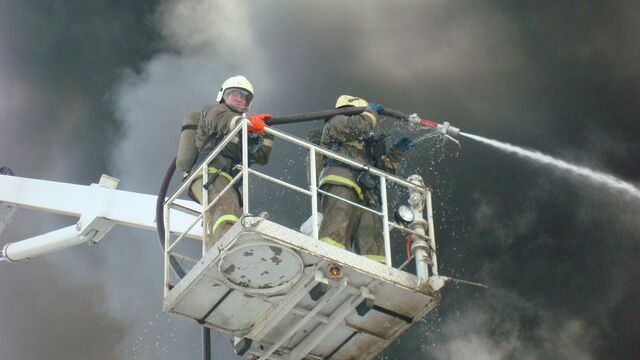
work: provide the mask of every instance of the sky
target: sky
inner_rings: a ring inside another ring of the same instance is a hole
[[[564,160],[605,172],[640,187],[640,92],[640,6],[637,2],[559,1],[546,5],[525,1],[325,1],[321,2],[176,0],[154,1],[0,1],[0,164],[10,166],[18,176],[83,184],[96,183],[103,172],[121,179],[120,189],[156,194],[163,175],[176,150],[182,115],[211,103],[221,82],[231,75],[244,74],[253,82],[256,93],[250,111],[286,115],[329,109],[340,94],[348,93],[441,122],[447,121],[467,132],[541,151]],[[583,359],[640,358],[640,287],[640,203],[620,193],[464,138],[460,148],[430,140],[420,142],[407,156],[399,175],[421,174],[433,188],[440,273],[489,285],[488,290],[450,283],[443,289],[441,305],[382,353],[379,359]],[[3,359],[201,359],[200,327],[162,313],[162,255],[155,233],[116,227],[100,244],[70,249],[22,263],[0,264],[0,345]],[[74,219],[22,210],[0,238],[1,245],[75,223]],[[303,166],[304,159],[285,145],[276,143],[266,172],[299,181],[302,173],[287,169],[293,164]],[[256,196],[275,205],[271,215],[297,224],[300,217],[278,191]],[[380,127],[394,139],[401,136],[419,137],[424,134],[387,118]],[[216,359],[234,358],[226,339],[216,334],[214,344]],[[282,125],[281,130],[303,137],[315,124]]]

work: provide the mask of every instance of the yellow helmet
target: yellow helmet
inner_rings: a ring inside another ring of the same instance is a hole
[[[361,98],[349,95],[341,95],[337,100],[334,108],[338,108],[346,106],[362,107],[366,107],[369,103],[367,101]]]

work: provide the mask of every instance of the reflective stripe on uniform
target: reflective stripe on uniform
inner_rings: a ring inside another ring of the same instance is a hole
[[[373,114],[369,112],[366,111],[362,113],[365,115],[368,115],[371,120],[372,120],[373,126],[374,127],[376,127],[378,122],[378,121],[377,117]]]
[[[365,257],[378,262],[381,263],[385,264],[386,263],[386,259],[384,256],[376,255],[364,254],[366,255],[362,255]]]
[[[219,173],[220,176],[222,176],[228,180],[231,181],[233,180],[233,177],[229,174],[226,172],[222,171],[215,167],[211,166],[209,167],[208,168],[208,173],[210,174],[214,174]]]
[[[212,228],[212,234],[214,234],[218,226],[224,222],[227,222],[234,223],[238,221],[238,217],[232,214],[226,214],[217,218]]]
[[[323,237],[319,239],[319,240],[328,244],[338,247],[342,249],[346,249],[346,247],[342,244],[328,237]]]
[[[364,195],[360,186],[354,181],[342,176],[336,175],[327,175],[321,178],[319,186],[321,186],[327,183],[333,184],[342,185],[352,188],[357,193],[359,200],[364,200]]]

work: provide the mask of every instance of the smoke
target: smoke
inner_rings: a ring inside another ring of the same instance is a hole
[[[259,48],[255,45],[251,30],[251,20],[249,14],[249,1],[239,1],[232,3],[218,1],[196,0],[184,0],[180,1],[164,1],[158,9],[157,16],[160,24],[159,28],[167,42],[178,52],[183,55],[204,54],[234,63],[247,64],[253,56],[259,56]]]
[[[180,117],[187,111],[197,110],[212,100],[219,85],[226,77],[240,73],[249,77],[256,88],[256,99],[250,111],[290,114],[329,108],[338,94],[351,93],[442,121],[521,142],[565,152],[574,150],[573,144],[560,142],[573,134],[566,128],[562,103],[547,98],[572,85],[546,77],[545,72],[557,58],[588,62],[587,39],[579,39],[576,55],[568,48],[554,45],[548,62],[532,56],[544,42],[513,8],[437,1],[393,4],[356,2],[315,5],[277,2],[268,5],[241,3],[233,7],[214,1],[171,1],[162,4],[155,15],[170,51],[153,57],[140,72],[126,74],[118,89],[116,102],[119,115],[126,121],[126,136],[118,147],[118,174],[137,190],[151,189],[142,173],[158,178],[176,149]],[[621,255],[620,250],[598,245],[596,239],[579,228],[598,221],[599,213],[574,213],[572,205],[582,202],[585,209],[605,203],[617,214],[629,204],[615,205],[572,184],[557,185],[553,178],[521,163],[495,156],[491,151],[465,143],[460,160],[444,157],[429,166],[420,155],[430,151],[422,144],[407,158],[407,174],[416,168],[428,179],[438,179],[439,195],[445,199],[437,209],[441,258],[445,271],[467,279],[487,282],[493,288],[483,295],[473,295],[471,304],[465,299],[470,290],[462,288],[447,289],[435,327],[420,325],[385,353],[394,358],[411,356],[415,358],[596,358],[608,345],[594,339],[611,336],[606,324],[610,314],[624,304],[624,285],[632,278],[613,266],[595,279],[592,273],[607,261],[603,258],[589,264],[596,250],[613,257]],[[287,165],[277,161],[291,153],[281,144],[276,144],[267,172],[291,178]],[[618,228],[626,245],[635,225],[624,221]],[[310,125],[288,125],[284,130],[303,137]],[[606,162],[601,153],[577,147],[574,152]],[[574,293],[583,294],[574,307],[567,305]],[[287,214],[287,207],[271,196],[279,211]],[[579,107],[578,100],[563,97],[564,103]],[[611,291],[602,297],[594,282]],[[545,14],[534,11],[530,21],[536,22]],[[590,53],[598,57],[604,48],[595,46]],[[592,132],[581,131],[583,141],[591,139]],[[597,315],[589,312],[604,302]],[[585,91],[580,102],[593,97]],[[403,130],[392,129],[393,136],[403,134]],[[432,346],[416,346],[426,339]],[[472,196],[459,189],[474,189]],[[551,138],[548,129],[557,131]]]
[[[95,182],[103,171],[120,178],[122,189],[156,194],[162,174],[175,154],[182,115],[212,102],[223,79],[243,73],[253,82],[257,96],[250,111],[285,115],[330,108],[338,95],[348,93],[461,127],[464,131],[516,143],[600,169],[637,183],[639,123],[636,90],[640,82],[637,3],[557,3],[550,7],[494,2],[407,1],[396,3],[363,1],[314,3],[282,1],[273,2],[176,0],[157,2],[128,2],[2,3],[0,41],[0,160],[21,175],[80,183]],[[425,140],[408,154],[402,176],[417,171],[436,188],[436,225],[441,273],[490,284],[490,291],[447,286],[438,312],[415,326],[385,353],[389,359],[410,358],[633,358],[638,356],[637,339],[640,330],[634,322],[640,297],[634,281],[640,275],[637,206],[616,200],[581,182],[571,182],[476,143],[464,142],[460,157],[436,155]],[[161,255],[154,233],[117,228],[100,245],[81,248],[35,260],[17,270],[0,272],[0,300],[0,346],[11,350],[9,358],[38,358],[34,344],[50,350],[46,358],[196,358],[200,348],[199,327],[161,315]],[[3,235],[3,242],[37,234],[70,221],[25,215]],[[289,164],[301,165],[303,160],[277,161],[294,152],[277,142],[265,172],[290,177]],[[302,137],[315,124],[283,126],[283,130]],[[217,355],[231,358],[226,341],[218,338]],[[286,216],[290,205],[271,196],[272,203]],[[401,127],[391,129],[394,137],[413,134]],[[46,302],[23,300],[53,294]],[[61,338],[78,340],[60,347]],[[27,311],[31,305],[48,313]],[[75,356],[67,351],[80,347]]]
[[[594,359],[593,352],[600,334],[582,320],[570,318],[560,318],[511,292],[498,289],[494,289],[480,299],[480,305],[471,305],[452,315],[442,326],[442,334],[450,340],[431,349],[437,359],[503,359],[507,358],[528,359],[542,359],[546,358],[563,359]]]

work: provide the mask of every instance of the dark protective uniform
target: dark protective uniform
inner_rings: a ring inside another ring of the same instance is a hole
[[[202,111],[196,134],[196,145],[199,151],[198,158],[199,162],[203,161],[206,157],[217,145],[243,118],[243,114],[235,111],[224,103],[205,106]],[[234,167],[242,162],[241,132],[239,133],[208,166],[209,183],[207,187],[209,203],[216,198],[237,172]],[[236,189],[230,188],[208,212],[210,235],[207,239],[207,249],[216,241],[221,238],[238,219],[242,212],[240,195]],[[249,163],[266,164],[273,144],[273,135],[250,133],[249,154]],[[202,177],[198,176],[190,186],[190,194],[201,204],[203,186]]]
[[[323,196],[321,202],[323,218],[319,231],[320,240],[342,248],[353,248],[356,252],[379,262],[385,262],[382,229],[382,220],[379,216],[329,196]],[[378,124],[379,120],[377,114],[370,109],[360,114],[351,116],[339,115],[332,117],[325,125],[321,140],[321,145],[362,164],[374,166],[375,160],[368,155],[363,137],[367,136]],[[319,186],[324,190],[332,194],[362,205],[372,205],[372,195],[357,182],[358,171],[338,162],[330,160],[326,160],[320,176]],[[396,172],[402,159],[402,152],[393,147],[382,158],[382,170],[392,173]],[[374,208],[379,208],[380,204],[375,204]]]

